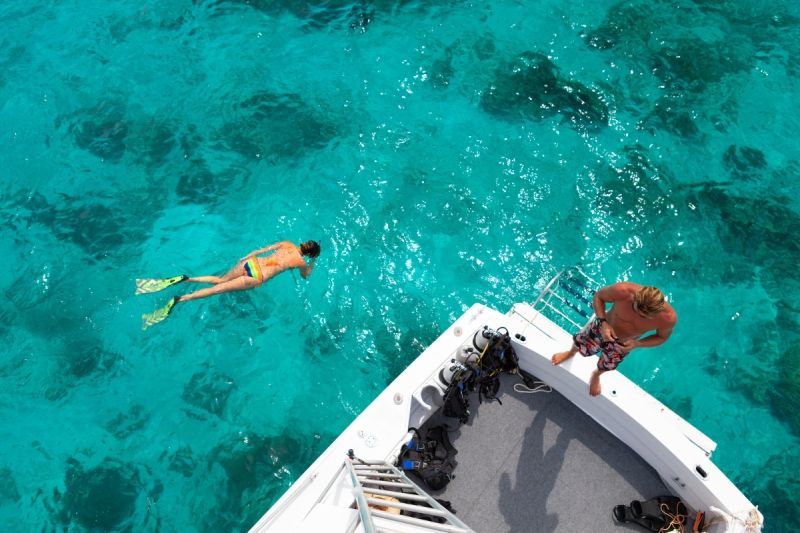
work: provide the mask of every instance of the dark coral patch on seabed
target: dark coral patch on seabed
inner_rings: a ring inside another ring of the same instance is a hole
[[[651,63],[652,72],[657,76],[671,89],[692,92],[704,92],[709,84],[719,82],[725,77],[747,69],[752,65],[753,59],[741,45],[735,46],[724,39],[711,43],[695,38],[684,38],[664,45],[652,56]]]
[[[336,129],[333,124],[324,119],[324,112],[313,107],[296,94],[259,91],[235,106],[234,115],[217,134],[228,148],[250,159],[264,159],[272,161],[295,157],[303,154],[309,149],[318,149],[324,147],[336,134]]]
[[[799,308],[794,297],[800,290],[800,285],[795,274],[800,260],[800,245],[795,239],[787,238],[786,228],[800,228],[800,215],[785,206],[780,197],[766,198],[732,194],[722,187],[706,186],[689,197],[691,202],[702,207],[701,216],[718,218],[720,243],[733,258],[740,258],[742,264],[749,267],[743,271],[751,277],[756,275],[753,265],[757,265],[759,282],[774,300],[778,313],[774,323],[770,322],[764,326],[767,332],[777,328],[775,342],[782,346],[791,346],[778,357],[781,373],[764,375],[761,367],[742,363],[738,365],[737,379],[733,386],[738,390],[753,391],[750,395],[754,401],[764,404],[774,412],[777,419],[787,421],[792,432],[800,437],[800,360],[797,349],[799,345],[796,336],[800,329]],[[761,167],[761,159],[754,155],[755,167]],[[778,354],[766,353],[760,359]],[[751,379],[755,382],[750,386],[745,383]],[[765,388],[764,380],[769,380],[769,386]],[[754,219],[753,213],[759,213]]]
[[[727,251],[735,255],[746,257],[751,263],[759,265],[773,278],[790,280],[795,279],[796,266],[800,261],[800,242],[787,238],[786,228],[800,228],[800,215],[786,207],[786,202],[780,197],[755,197],[731,193],[720,187],[704,187],[690,197],[695,205],[701,205],[708,214],[717,214],[720,226],[720,240]],[[752,213],[758,213],[758,217],[754,218]]]
[[[106,380],[114,376],[120,368],[119,363],[122,359],[120,355],[106,350],[98,340],[85,332],[81,327],[70,322],[68,318],[57,315],[64,310],[60,310],[50,314],[50,319],[58,317],[57,321],[60,325],[60,334],[75,336],[61,350],[52,350],[59,356],[53,359],[57,364],[43,392],[46,399],[50,401],[58,401],[64,399],[79,384],[80,380]]]
[[[225,491],[219,491],[219,507],[212,510],[204,521],[204,526],[211,530],[230,530],[250,527],[264,511],[260,508],[251,506],[246,502],[257,502],[263,504],[278,497],[313,459],[320,450],[320,440],[315,439],[311,444],[307,439],[299,439],[291,434],[293,430],[287,429],[283,434],[265,437],[255,434],[239,434],[219,443],[212,451],[208,463],[209,471],[216,467],[221,467],[225,475]],[[228,509],[247,509],[247,512],[234,515],[224,511]],[[263,483],[263,479],[273,480],[268,484]]]
[[[0,468],[0,505],[3,501],[12,502],[17,502],[20,500],[20,496],[15,479],[14,478],[10,469],[6,467]]]
[[[686,103],[687,98],[682,92],[676,91],[664,95],[655,102],[651,112],[644,117],[637,127],[655,135],[660,131],[665,131],[685,139],[696,139],[702,137],[701,131],[697,123],[697,115],[690,104]]]
[[[212,172],[208,167],[205,161],[201,159],[195,159],[187,162],[185,167],[180,173],[176,189],[176,193],[182,203],[204,204],[208,206],[214,206],[224,202],[229,196],[250,179],[252,171],[245,166],[234,165]]]
[[[87,336],[88,337],[74,339],[67,343],[63,351],[63,357],[66,364],[67,371],[73,376],[77,378],[82,378],[87,377],[95,373],[100,373],[104,374],[110,371],[121,359],[121,355],[106,350],[98,339]]]
[[[599,179],[600,189],[596,198],[592,200],[594,207],[612,216],[642,225],[654,229],[663,222],[662,217],[648,216],[662,214],[666,209],[670,196],[670,184],[672,180],[667,171],[651,161],[649,152],[646,147],[637,144],[623,147],[623,152],[627,160],[620,159],[621,166],[600,165],[595,172]]]
[[[131,406],[127,413],[120,413],[111,420],[105,424],[105,428],[114,435],[117,439],[126,439],[131,435],[140,431],[145,427],[151,416],[142,405],[136,404]]]
[[[126,121],[126,110],[124,105],[120,102],[112,100],[105,100],[92,107],[80,109],[74,113],[65,117],[60,117],[55,121],[58,128],[63,120],[68,122],[68,130],[73,136],[77,146],[101,158],[114,162],[119,161],[124,155],[126,148],[126,141],[129,127]]]
[[[767,167],[767,162],[764,153],[754,147],[730,145],[723,155],[723,162],[726,169],[733,178],[749,180],[757,179]]]
[[[76,459],[69,459],[65,477],[65,491],[61,499],[62,508],[58,515],[61,522],[66,525],[74,523],[90,529],[109,530],[125,527],[126,523],[133,516],[136,506],[136,501],[142,488],[142,483],[137,469],[131,465],[107,457],[97,466],[86,471]]]
[[[527,118],[540,119],[551,116],[556,112],[552,101],[559,90],[556,65],[544,54],[537,52],[523,52],[514,60],[496,71],[495,80],[482,94],[480,103],[485,112],[504,118]]]
[[[545,54],[538,52],[523,52],[513,60],[496,70],[494,80],[483,92],[480,103],[484,111],[507,120],[539,120],[561,114],[564,120],[578,129],[595,128],[607,125],[609,114],[608,106],[600,94],[577,81],[562,78],[556,65]]]
[[[168,469],[178,473],[187,478],[193,476],[197,470],[197,460],[194,456],[190,446],[185,445],[178,448],[174,453],[164,452],[159,458],[159,460],[168,459]]]
[[[423,3],[409,0],[358,0],[354,1],[334,0],[296,0],[289,2],[278,0],[213,0],[205,3],[218,15],[222,15],[246,8],[251,8],[270,16],[280,16],[288,12],[299,20],[303,29],[307,31],[316,31],[320,30],[337,31],[348,29],[353,32],[365,33],[370,23],[378,16],[388,17],[405,7],[416,9],[425,7]],[[431,6],[439,6],[437,2],[432,2]]]
[[[600,50],[614,49],[616,58],[623,56],[635,69],[653,76],[658,84],[658,96],[641,118],[638,127],[653,134],[664,131],[693,142],[705,139],[707,123],[720,132],[729,132],[736,117],[738,91],[727,85],[736,84],[735,75],[748,71],[754,65],[756,48],[750,40],[731,40],[728,35],[728,23],[723,17],[703,14],[702,9],[694,3],[679,7],[666,4],[643,2],[622,2],[610,7],[601,25],[583,35],[587,46]],[[708,31],[708,27],[718,27],[725,35],[718,38]],[[681,33],[669,32],[676,27],[681,28]]]
[[[304,443],[285,433],[280,435],[263,437],[256,434],[250,434],[243,438],[238,437],[226,443],[216,446],[212,452],[213,462],[222,466],[227,476],[228,495],[239,498],[244,491],[258,487],[262,478],[276,476],[281,468],[296,466],[303,463],[304,458],[308,458],[310,451]]]
[[[149,228],[149,218],[154,216],[151,210],[144,210],[148,204],[134,202],[131,196],[109,199],[100,195],[79,197],[65,194],[57,194],[58,202],[52,202],[38,192],[25,194],[19,201],[20,215],[14,222],[15,227],[24,228],[32,223],[41,224],[49,229],[59,240],[68,241],[82,248],[93,261],[99,261],[117,253],[126,245],[133,244],[145,239]],[[125,205],[135,205],[142,208],[141,212],[131,209]]]
[[[203,371],[195,373],[185,387],[182,396],[183,400],[192,405],[217,416],[222,416],[230,394],[235,390],[236,386],[232,378],[212,369],[207,369]]]
[[[610,7],[601,25],[585,34],[584,39],[588,46],[601,50],[606,50],[638,41],[646,41],[661,27],[668,23],[664,16],[653,6],[642,2],[636,3],[622,2]]]
[[[169,156],[178,144],[176,133],[169,123],[159,121],[152,119],[142,123],[137,127],[134,135],[126,141],[127,148],[136,155],[137,160],[151,169],[157,168],[166,162]]]
[[[452,47],[450,46],[445,49],[443,57],[434,61],[430,68],[430,82],[433,87],[437,89],[443,89],[448,87],[452,78],[456,74],[452,64],[453,60],[453,56]]]
[[[373,8],[364,5],[360,6],[353,6],[350,11],[348,17],[350,21],[349,28],[351,31],[361,33],[361,34],[366,33],[369,25],[375,19],[375,11]]]
[[[800,339],[782,353],[779,360],[779,366],[781,370],[773,386],[769,387],[768,394],[770,408],[775,412],[778,419],[785,421],[794,435],[800,438]]]

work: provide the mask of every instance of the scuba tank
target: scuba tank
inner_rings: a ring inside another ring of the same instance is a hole
[[[482,329],[476,330],[472,336],[456,349],[452,358],[442,366],[437,377],[443,387],[448,387],[453,383],[459,383],[468,377],[470,373],[474,374],[476,365],[483,354],[493,345],[504,338],[508,338],[507,329],[504,334],[485,325]]]
[[[460,382],[466,378],[472,371],[462,362],[454,358],[450,362],[445,364],[440,370],[438,377],[439,381],[444,387],[448,387],[455,382]]]
[[[477,361],[481,353],[495,332],[484,325],[484,329],[476,331],[472,337],[467,339],[463,344],[456,349],[452,358],[442,366],[438,375],[439,382],[442,386],[447,387],[453,382],[454,375],[458,373],[460,377],[466,376],[465,372],[470,370],[470,366]],[[487,331],[491,332],[488,337],[484,337]]]
[[[482,330],[477,330],[473,336],[472,341],[472,345],[476,351],[477,350],[478,354],[482,353],[485,348],[490,341],[498,336],[497,332],[485,325]]]

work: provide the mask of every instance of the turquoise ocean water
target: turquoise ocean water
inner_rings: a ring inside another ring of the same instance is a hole
[[[603,283],[627,279],[663,287],[681,319],[668,345],[635,352],[620,369],[719,443],[714,462],[764,511],[769,531],[798,531],[800,451],[799,229],[800,11],[796,2],[719,1],[637,2],[300,1],[32,2],[9,0],[0,4],[0,250],[6,266],[0,272],[0,522],[7,531],[43,530],[228,531],[247,529],[367,403],[455,318],[476,301],[505,310],[515,301],[530,300],[554,272],[577,263]],[[182,304],[168,321],[142,333],[139,318],[188,288],[180,286],[156,295],[133,296],[135,277],[222,273],[249,250],[281,239],[319,239],[324,251],[309,281],[288,273],[253,291]]]

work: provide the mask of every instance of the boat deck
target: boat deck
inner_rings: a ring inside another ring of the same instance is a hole
[[[513,390],[513,384],[521,382],[517,376],[503,376],[499,395],[502,405],[497,402],[478,404],[477,394],[470,395],[470,421],[449,434],[458,452],[455,477],[443,491],[429,491],[435,497],[450,501],[458,517],[478,533],[584,531],[600,532],[641,531],[637,525],[614,523],[611,509],[616,505],[669,493],[655,471],[633,451],[557,392],[521,395]],[[438,411],[424,427],[442,425],[456,429],[458,421],[452,418],[443,418]]]

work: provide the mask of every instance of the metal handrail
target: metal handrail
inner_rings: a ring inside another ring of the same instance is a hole
[[[571,267],[561,271],[551,278],[530,306],[537,313],[547,312],[561,318],[575,328],[580,329],[591,319],[594,313],[592,302],[593,293],[600,287],[600,283],[595,280],[578,267]]]
[[[297,485],[298,489],[293,491],[285,500],[278,505],[274,506],[268,516],[263,522],[259,522],[256,526],[263,527],[270,524],[288,508],[290,504],[302,494],[302,488],[303,488],[311,484],[316,478],[319,473],[315,472]]]
[[[356,500],[358,513],[365,533],[375,533],[375,527],[370,513],[370,509],[367,503],[363,488],[360,483],[358,476],[355,471],[350,460],[346,460],[345,465],[354,488],[354,495]]]

